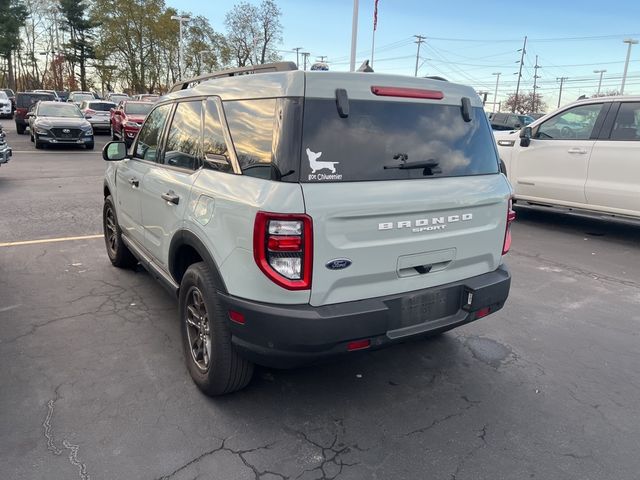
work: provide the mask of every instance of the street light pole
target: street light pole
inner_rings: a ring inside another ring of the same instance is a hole
[[[296,66],[299,70],[299,51],[304,47],[296,47],[291,50],[294,50],[296,53]]]
[[[352,29],[351,49],[350,58],[350,72],[355,72],[356,52],[357,37],[358,15],[358,6],[359,2],[358,0],[354,0],[353,6]]]
[[[603,74],[608,71],[606,69],[603,69],[599,70],[594,70],[593,73],[599,74],[599,80],[597,92],[597,96],[599,96],[601,90],[601,86],[603,77]]]
[[[632,39],[626,39],[622,42],[628,44],[628,46],[625,64],[620,92],[621,95],[624,94],[625,85],[627,76],[628,66],[630,60],[631,48],[633,44],[638,44],[638,40]]]
[[[496,76],[496,82],[494,94],[494,98],[492,112],[496,112],[495,111],[497,101],[497,97],[499,80],[501,73],[502,72],[495,72],[491,74]]]
[[[560,77],[555,79],[557,80],[555,81],[560,81],[560,85],[559,96],[558,101],[557,108],[560,108],[562,93],[564,81],[568,79],[568,77]]]
[[[182,79],[183,67],[183,23],[186,23],[190,21],[190,17],[186,16],[175,15],[170,18],[179,22],[179,42],[178,65],[178,75],[179,79]]]

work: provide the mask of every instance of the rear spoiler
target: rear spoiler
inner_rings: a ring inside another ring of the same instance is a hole
[[[265,64],[229,69],[202,75],[188,79],[182,80],[174,84],[169,91],[169,93],[191,88],[205,81],[220,78],[230,77],[242,75],[246,75],[297,70],[298,68],[294,62],[277,62],[275,63]]]

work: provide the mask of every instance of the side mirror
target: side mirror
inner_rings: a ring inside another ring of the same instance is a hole
[[[127,150],[125,142],[119,141],[113,141],[106,144],[103,149],[102,152],[103,159],[106,161],[119,161],[125,159],[127,154]]]
[[[528,147],[530,144],[532,135],[532,131],[531,127],[527,126],[520,130],[520,146],[524,147]]]
[[[31,118],[31,117],[35,116],[34,112],[30,111],[31,112],[27,112],[26,116],[27,118]]]

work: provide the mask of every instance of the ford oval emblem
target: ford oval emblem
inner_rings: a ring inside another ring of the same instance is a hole
[[[348,267],[352,264],[352,261],[346,258],[337,258],[339,259],[334,259],[326,263],[325,267],[331,270],[339,270],[344,269]]]

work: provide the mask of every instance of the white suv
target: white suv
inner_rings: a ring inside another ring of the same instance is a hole
[[[588,99],[576,102],[541,118],[519,131],[511,132],[495,132],[500,157],[504,162],[519,203],[563,207],[600,215],[604,214],[640,220],[640,97],[621,96]]]
[[[238,390],[250,381],[254,362],[275,367],[295,366],[359,350],[378,348],[416,336],[437,334],[500,310],[507,298],[511,277],[502,260],[510,245],[511,187],[500,169],[494,142],[480,99],[472,89],[443,81],[367,73],[302,72],[289,62],[217,73],[179,84],[152,108],[128,154],[123,142],[110,142],[102,152],[108,163],[104,187],[104,228],[108,255],[115,266],[124,267],[140,262],[179,299],[179,311],[188,368],[197,385],[210,396]]]

